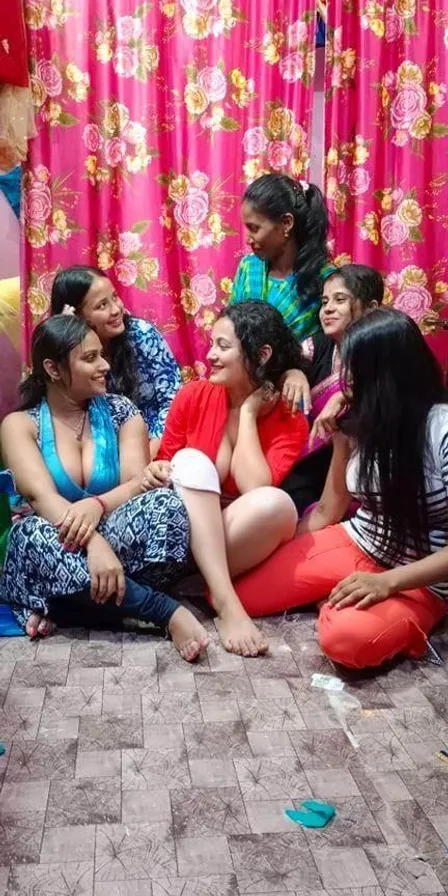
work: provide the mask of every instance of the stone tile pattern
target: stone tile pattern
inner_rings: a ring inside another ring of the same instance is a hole
[[[318,651],[313,613],[262,621],[272,645],[268,659],[242,660],[221,650],[212,621],[207,622],[212,641],[206,655],[192,667],[181,661],[171,644],[150,635],[67,630],[40,644],[19,638],[0,640],[0,740],[7,750],[0,760],[0,896],[247,896],[422,896],[448,893],[448,766],[436,758],[437,751],[448,744],[448,648],[446,632],[437,633],[432,641],[447,662],[441,669],[427,662],[406,661],[376,675],[358,675],[336,670]],[[308,797],[334,803],[337,818],[324,830],[301,829],[283,814]],[[313,672],[343,676],[346,685],[340,693],[311,686]]]

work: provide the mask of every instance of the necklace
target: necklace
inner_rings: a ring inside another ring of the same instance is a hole
[[[53,415],[64,425],[69,428],[75,433],[77,442],[81,442],[82,440],[84,431],[87,417],[87,410],[84,410],[80,419],[78,423],[75,425],[55,415]]]

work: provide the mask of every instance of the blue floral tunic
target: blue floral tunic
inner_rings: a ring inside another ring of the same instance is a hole
[[[181,385],[181,379],[179,367],[168,345],[163,337],[152,324],[142,319],[131,317],[127,325],[127,336],[134,350],[138,382],[138,389],[135,402],[141,412],[150,433],[153,437],[161,438],[167,414],[173,398]],[[114,380],[110,375],[108,385],[108,391],[113,392],[117,390]]]

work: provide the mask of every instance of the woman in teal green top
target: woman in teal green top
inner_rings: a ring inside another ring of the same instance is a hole
[[[230,304],[250,300],[266,301],[280,311],[286,323],[295,333],[301,341],[322,330],[318,319],[323,279],[336,269],[329,261],[327,246],[328,226],[328,213],[322,193],[317,186],[279,174],[264,174],[247,188],[243,197],[242,216],[247,235],[247,242],[253,253],[242,258],[233,283]],[[285,398],[291,398],[289,389]]]
[[[243,194],[242,217],[247,234],[247,242],[253,254],[244,257],[240,262],[232,288],[231,303],[257,299],[268,302],[279,310],[288,325],[302,341],[320,330],[319,313],[322,280],[328,268],[335,269],[329,263],[327,247],[328,225],[328,213],[322,193],[317,186],[279,174],[265,174],[253,182]]]

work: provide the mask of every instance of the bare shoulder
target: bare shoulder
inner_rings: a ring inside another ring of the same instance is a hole
[[[1,425],[1,436],[2,442],[20,436],[30,436],[36,438],[37,434],[37,429],[36,425],[29,415],[23,411],[17,411],[6,416]]]
[[[143,435],[147,440],[148,436],[147,427],[141,414],[137,413],[122,422],[119,428],[119,434],[120,440],[123,436],[134,435],[132,436]]]

